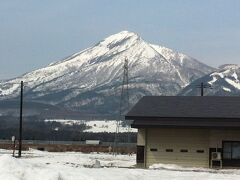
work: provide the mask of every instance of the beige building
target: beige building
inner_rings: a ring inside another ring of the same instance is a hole
[[[168,164],[175,164],[188,167],[240,167],[240,97],[212,97],[208,96],[204,97],[154,97],[148,96],[150,97],[143,97],[132,109],[126,116],[126,119],[133,120],[132,128],[138,128],[137,147],[137,162],[138,166],[147,167],[157,163]]]

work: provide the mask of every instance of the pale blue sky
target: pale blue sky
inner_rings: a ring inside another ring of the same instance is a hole
[[[240,64],[240,0],[0,0],[0,79],[11,78],[19,75],[28,71],[42,67],[54,61],[62,59],[67,56],[93,45],[109,35],[123,30],[127,30],[135,32],[139,34],[147,41],[168,47],[187,54],[209,65],[216,67],[225,63],[236,63]]]

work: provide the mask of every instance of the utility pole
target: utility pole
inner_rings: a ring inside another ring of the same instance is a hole
[[[124,68],[123,77],[121,93],[120,101],[119,114],[119,119],[123,121],[124,120],[123,115],[124,111],[127,110],[128,112],[129,108],[129,70],[128,65],[129,67],[129,62],[127,58],[125,58],[124,63],[123,70]],[[130,140],[130,135],[129,130],[130,132],[129,124],[130,123],[125,120],[125,126],[127,126],[128,130],[127,134],[127,138],[126,140],[129,144]]]
[[[128,68],[128,62],[129,62],[127,58],[125,58],[123,68],[123,77],[121,91],[119,107],[119,118],[117,118],[116,129],[114,143],[114,147],[113,149],[115,156],[117,152],[117,150],[118,136],[120,124],[121,124],[122,116],[122,115],[124,111],[124,107],[126,107],[128,111],[129,107],[129,85]],[[128,128],[127,139],[128,143],[130,141],[130,137],[129,130]],[[126,125],[129,126],[129,124],[125,122]]]
[[[201,83],[201,96],[204,96],[204,85],[205,84]]]
[[[124,106],[125,104],[128,111],[129,107],[129,78],[128,71],[129,73],[128,66],[128,60],[126,57],[124,63],[123,69],[124,68],[123,76],[122,87],[121,92],[120,107],[119,114],[121,118],[122,115]]]
[[[21,157],[22,145],[22,121],[23,117],[22,119],[23,109],[23,81],[21,81],[21,85],[20,98],[20,115],[19,130],[19,146],[18,157]]]
[[[203,81],[201,84],[196,86],[196,87],[201,89],[201,96],[204,96],[204,89],[212,88],[212,86],[208,84],[204,84]]]

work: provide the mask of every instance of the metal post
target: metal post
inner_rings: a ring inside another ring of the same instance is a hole
[[[119,107],[119,117],[117,118],[116,127],[117,125],[114,140],[114,146],[113,150],[114,154],[117,154],[117,150],[118,138],[119,128],[121,124],[121,121],[123,121],[123,117],[124,107],[128,106],[127,107],[127,111],[129,108],[129,85],[128,68],[128,62],[129,62],[127,58],[125,58],[123,68],[123,78],[122,82],[121,91]],[[127,137],[127,142],[130,142],[130,137],[129,130],[128,128]],[[126,125],[129,126],[129,125],[125,120]]]
[[[21,81],[21,85],[20,100],[20,115],[19,130],[19,149],[18,156],[21,157],[22,145],[22,114],[23,110],[22,112],[23,108],[23,81]]]
[[[202,81],[201,86],[201,96],[204,96],[204,85]]]
[[[145,140],[144,153],[144,168],[147,168],[147,155],[148,141],[148,128],[145,128]]]
[[[16,141],[15,136],[12,136],[13,150],[12,156],[15,157],[15,153],[16,143],[15,145]]]

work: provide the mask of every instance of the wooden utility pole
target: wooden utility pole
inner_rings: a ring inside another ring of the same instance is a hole
[[[22,145],[22,121],[23,117],[22,119],[23,105],[23,81],[21,81],[21,85],[20,98],[20,115],[19,130],[19,146],[18,157],[21,157]]]

